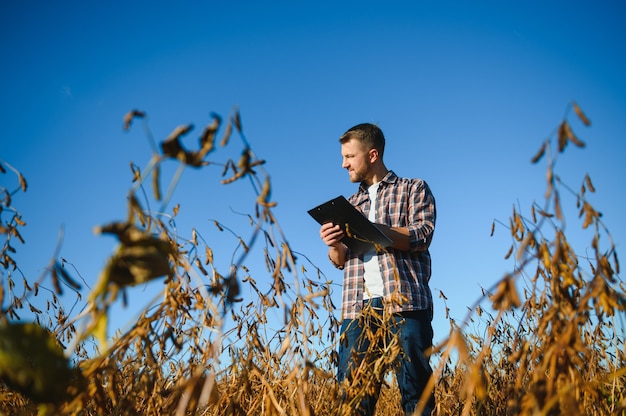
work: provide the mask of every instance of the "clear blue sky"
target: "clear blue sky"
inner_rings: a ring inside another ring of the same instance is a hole
[[[19,169],[29,182],[28,191],[13,200],[28,224],[16,259],[30,279],[39,275],[53,253],[61,225],[66,229],[61,255],[75,266],[91,286],[115,245],[114,238],[93,235],[92,227],[125,217],[125,196],[130,186],[129,161],[145,167],[151,152],[139,123],[128,134],[122,131],[122,116],[133,107],[147,111],[155,139],[162,140],[178,124],[194,123],[198,128],[188,139],[192,143],[213,110],[226,117],[238,105],[247,138],[272,179],[277,216],[294,250],[307,254],[336,284],[336,299],[339,306],[341,274],[329,265],[315,224],[305,210],[340,194],[349,195],[356,189],[342,169],[338,138],[348,127],[361,122],[379,123],[387,138],[386,165],[400,175],[423,178],[430,184],[438,203],[438,225],[432,246],[436,341],[448,334],[444,306],[437,293],[446,293],[452,317],[461,320],[472,303],[513,265],[503,260],[510,241],[507,230],[498,225],[495,237],[489,237],[493,219],[507,223],[515,203],[528,215],[531,201],[541,200],[545,187],[545,164],[530,165],[530,159],[559,123],[571,99],[577,101],[593,122],[588,129],[572,118],[574,129],[588,146],[583,150],[569,146],[556,167],[564,180],[577,190],[588,172],[598,192],[590,198],[602,212],[623,257],[626,234],[624,180],[626,176],[626,6],[620,1],[558,1],[220,2],[198,1],[156,2],[19,1],[0,1],[0,158]],[[202,172],[186,171],[172,202],[181,204],[181,234],[189,235],[191,225],[206,235],[217,236],[209,220],[241,221],[227,215],[231,209],[250,213],[249,204],[218,184],[219,168]],[[230,259],[235,241],[208,243]],[[130,299],[131,308],[141,307],[147,300],[139,296]],[[2,175],[3,185],[13,183],[12,175]],[[569,225],[573,231],[578,227],[572,214]],[[579,242],[582,251],[589,245],[589,238]],[[115,312],[129,318],[120,305]]]

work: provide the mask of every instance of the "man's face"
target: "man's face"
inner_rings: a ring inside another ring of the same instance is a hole
[[[366,181],[371,175],[371,164],[370,153],[359,141],[352,139],[341,145],[342,161],[342,167],[348,170],[349,176],[351,182],[361,182]]]

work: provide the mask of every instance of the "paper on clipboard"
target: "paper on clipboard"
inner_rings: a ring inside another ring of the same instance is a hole
[[[386,248],[393,243],[389,238],[372,223],[343,196],[338,196],[308,211],[308,212],[320,225],[329,222],[340,225],[345,234],[344,238],[341,241],[353,251],[358,254],[362,254],[375,249],[375,243]],[[345,232],[348,227],[349,233]]]

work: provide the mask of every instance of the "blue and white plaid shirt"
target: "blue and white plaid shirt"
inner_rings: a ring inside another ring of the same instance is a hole
[[[410,251],[402,251],[390,248],[378,253],[379,264],[384,284],[384,299],[391,313],[430,309],[432,314],[432,295],[428,284],[431,276],[431,258],[428,250],[434,233],[436,217],[435,200],[426,182],[420,179],[400,178],[390,170],[382,180],[377,192],[377,208],[374,222],[393,227],[408,227],[410,239]],[[342,319],[356,319],[363,305],[364,273],[363,256],[356,255],[348,249],[345,262],[342,307]],[[367,217],[371,204],[366,186],[361,184],[357,192],[348,200]]]

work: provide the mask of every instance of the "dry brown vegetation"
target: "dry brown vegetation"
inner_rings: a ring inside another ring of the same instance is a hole
[[[14,185],[0,188],[0,233],[2,237],[0,301],[0,411],[13,415],[50,414],[73,415],[171,414],[176,415],[351,415],[351,404],[370,388],[373,378],[384,375],[400,351],[393,339],[385,347],[384,357],[359,370],[358,384],[339,387],[334,380],[335,347],[338,340],[338,323],[331,297],[332,284],[303,254],[293,253],[274,215],[269,175],[246,141],[237,111],[225,122],[216,115],[201,133],[198,147],[188,151],[181,140],[192,131],[192,126],[179,126],[157,146],[148,133],[154,154],[144,170],[132,164],[127,220],[100,226],[97,231],[115,236],[120,242],[86,301],[79,300],[80,285],[66,260],[55,255],[42,277],[25,276],[12,257],[23,241],[20,231],[27,224],[19,212],[19,194],[27,190],[25,177],[8,163],[0,162],[3,177],[16,178]],[[595,191],[590,177],[585,175],[578,192],[562,183],[553,165],[569,144],[584,148],[566,116],[553,135],[543,143],[533,162],[547,161],[547,187],[542,204],[534,203],[527,213],[515,208],[508,224],[500,223],[510,234],[512,271],[480,295],[462,323],[451,322],[450,336],[434,349],[432,357],[436,376],[431,382],[437,399],[437,415],[626,415],[626,353],[624,349],[625,286],[619,275],[618,257],[610,234],[586,196]],[[239,243],[227,272],[218,270],[212,248],[199,228],[187,236],[178,235],[176,224],[179,206],[169,204],[183,168],[203,169],[222,147],[232,146],[231,133],[243,143],[240,159],[223,162],[222,183],[226,186],[242,180],[251,181],[251,214],[245,216],[250,233],[236,236],[226,224],[215,221],[213,226]],[[129,287],[136,284],[163,285],[163,298],[147,309],[129,330],[110,339],[107,332],[110,307],[116,302],[124,302]],[[564,231],[565,218],[561,200],[564,192],[574,197],[581,227],[590,237],[584,255],[573,250]],[[388,376],[379,401],[378,416],[401,415],[395,381]],[[162,196],[161,166],[168,160],[180,164]],[[261,276],[252,274],[245,263],[261,252],[268,272]],[[65,309],[63,290],[70,290],[84,306],[80,313]],[[143,111],[131,111],[124,120],[126,130],[138,121],[147,125]],[[590,122],[576,104],[569,106],[585,126]],[[35,319],[25,323],[25,311]]]

